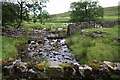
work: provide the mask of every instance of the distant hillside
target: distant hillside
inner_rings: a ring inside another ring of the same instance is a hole
[[[71,12],[64,12],[66,13],[55,14],[51,16],[53,16],[58,18],[59,17],[70,17]]]
[[[104,8],[104,16],[118,16],[118,6],[113,6],[115,7],[110,7]]]
[[[112,6],[114,7],[110,7],[104,8],[104,16],[118,16],[118,6]],[[71,12],[66,12],[64,13],[56,14],[52,15],[57,18],[60,17],[70,17]]]

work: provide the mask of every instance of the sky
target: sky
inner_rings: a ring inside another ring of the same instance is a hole
[[[70,10],[70,5],[72,2],[76,2],[81,0],[49,0],[49,2],[47,4],[47,9],[48,13],[53,14],[55,14],[67,12]],[[118,3],[120,0],[98,0],[100,5],[103,7],[109,7],[114,6],[118,6]],[[92,1],[93,1],[94,0],[92,0]]]

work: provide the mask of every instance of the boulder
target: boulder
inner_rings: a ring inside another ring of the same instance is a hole
[[[77,32],[81,30],[81,25],[77,24],[69,24],[68,27],[67,31],[67,35],[70,35],[76,32],[77,30]]]
[[[94,31],[92,35],[92,37],[96,38],[97,37],[105,37],[109,34],[108,33],[98,30],[96,31]]]
[[[73,67],[73,65],[68,65],[70,66],[66,66],[62,69],[64,69],[64,75],[65,77],[69,77],[69,78],[75,75],[76,73],[76,71]]]
[[[107,61],[104,61],[103,64],[105,64],[108,68],[112,70],[117,71],[117,70],[120,71],[120,63],[115,63]]]
[[[82,35],[84,36],[88,35],[88,31],[85,30],[81,30]]]
[[[86,65],[81,65],[83,66],[79,66],[79,73],[84,77],[85,77],[86,71],[91,72],[92,72],[92,68],[90,66]],[[89,73],[89,75],[90,75],[90,74]]]
[[[41,63],[42,64],[39,63],[37,64],[35,64],[34,67],[39,70],[42,71],[44,71],[45,67],[45,64]]]
[[[57,28],[58,32],[59,31],[63,30],[63,28]]]
[[[16,62],[14,65],[14,69],[15,67],[17,71],[19,70],[21,72],[27,72],[28,71],[27,64],[28,63],[17,61]]]
[[[64,71],[61,66],[59,66],[60,63],[56,61],[52,61],[54,62],[48,62],[48,66],[45,71],[47,76],[51,78],[62,78],[64,75]]]

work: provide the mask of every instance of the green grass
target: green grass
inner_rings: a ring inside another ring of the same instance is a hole
[[[35,28],[42,29],[46,28],[46,30],[50,31],[54,31],[58,29],[59,28],[67,29],[67,26],[62,26],[63,23],[48,23],[42,24],[38,22],[35,23],[31,22],[29,23],[25,22],[21,25],[25,27],[26,27],[28,31],[31,31],[31,28]]]
[[[3,36],[1,37],[0,38],[1,39],[2,39],[1,45],[2,43],[2,48],[0,50],[0,59],[4,59],[12,57],[15,57],[18,52],[16,46],[17,44],[22,43],[23,43],[29,39],[23,38],[17,38],[19,39],[13,38]]]
[[[104,16],[103,21],[114,21],[118,20],[118,16]]]
[[[68,45],[69,45],[71,50],[72,50],[75,55],[76,59],[80,61],[80,63],[84,64],[85,63],[89,63],[93,60],[104,61],[106,60],[111,61],[120,61],[119,56],[120,58],[120,55],[118,53],[118,46],[120,46],[120,43],[115,42],[114,44],[113,39],[119,38],[118,37],[118,26],[113,27],[115,28],[102,28],[98,29],[100,28],[84,29],[86,30],[90,33],[89,34],[88,36],[81,36],[81,33],[80,32],[75,34],[71,36],[70,37],[67,41]],[[97,38],[92,38],[91,36],[93,31],[97,31],[95,30],[99,30],[107,32],[108,34],[104,39],[103,37]]]

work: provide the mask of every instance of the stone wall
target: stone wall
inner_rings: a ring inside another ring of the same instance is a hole
[[[108,28],[112,27],[116,25],[118,25],[119,21],[111,21],[107,22],[88,22],[90,23],[86,22],[82,22],[71,24],[68,25],[67,35],[68,34],[69,35],[73,33],[77,32],[84,28]]]
[[[38,32],[26,33],[28,32],[24,29],[14,29],[6,28],[2,28],[2,34],[1,32],[2,36],[15,37],[16,38],[20,37],[24,37],[34,39],[44,39],[42,38],[46,35],[45,34],[41,32],[42,33]]]
[[[120,63],[116,63],[105,61],[102,63],[100,63],[96,61],[91,62],[91,64],[89,65],[81,65],[77,63],[63,63],[55,62],[51,62],[43,63],[45,62],[39,63],[23,62],[19,61],[21,60],[16,60],[13,58],[11,58],[6,60],[0,61],[0,65],[2,65],[2,70],[4,75],[2,80],[33,80],[120,80]],[[48,65],[47,66],[47,67],[44,66]]]

